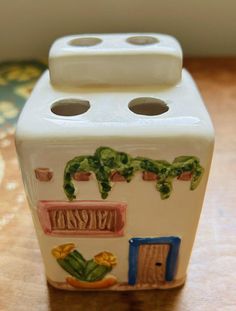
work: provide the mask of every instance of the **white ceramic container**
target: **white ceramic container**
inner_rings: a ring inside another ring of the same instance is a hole
[[[22,112],[17,125],[16,144],[24,183],[44,262],[48,282],[57,288],[73,290],[124,290],[162,288],[173,288],[184,283],[201,210],[213,152],[214,132],[210,119],[198,90],[190,75],[182,66],[182,51],[177,41],[171,37],[158,34],[116,34],[112,35],[82,35],[65,37],[56,41],[50,50],[49,67],[38,82]]]

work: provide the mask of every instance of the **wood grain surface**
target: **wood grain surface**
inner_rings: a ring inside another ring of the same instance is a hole
[[[138,251],[139,255],[138,256],[138,265],[137,282],[141,284],[144,283],[152,284],[156,284],[161,281],[161,282],[165,281],[166,268],[166,264],[168,253],[170,249],[170,244],[150,244],[148,245],[140,245]]]
[[[0,169],[3,173],[0,177],[0,311],[42,311],[46,310],[55,311],[65,310],[76,311],[82,310],[123,311],[129,310],[194,311],[236,311],[236,161],[236,59],[185,59],[185,66],[190,70],[198,85],[212,118],[216,131],[216,142],[212,168],[202,214],[189,268],[187,280],[185,286],[179,289],[124,292],[69,292],[57,290],[46,284],[43,266],[29,210],[25,199],[14,147],[14,134],[12,128],[0,137]]]

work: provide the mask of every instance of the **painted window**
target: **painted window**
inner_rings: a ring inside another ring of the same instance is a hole
[[[41,225],[44,231],[47,235],[60,236],[76,235],[113,236],[122,236],[125,223],[125,217],[126,203],[120,202],[89,201],[75,201],[71,202],[57,201],[40,201],[38,204],[38,214]]]

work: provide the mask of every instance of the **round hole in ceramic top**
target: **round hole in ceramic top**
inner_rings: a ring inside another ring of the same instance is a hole
[[[133,36],[128,38],[127,37],[126,41],[131,44],[136,45],[150,45],[154,44],[159,43],[159,40],[156,38],[152,36]]]
[[[150,97],[140,97],[134,99],[130,102],[129,103],[128,108],[134,113],[140,115],[149,116],[153,116],[160,115],[168,111],[170,109],[169,108],[165,102],[159,99]]]
[[[55,114],[61,116],[74,116],[83,114],[88,111],[89,107],[90,109],[90,105],[89,101],[85,100],[75,99],[63,99],[53,103],[53,104],[51,107],[51,111]]]
[[[69,43],[71,46],[80,47],[88,47],[97,45],[101,43],[103,41],[99,38],[95,37],[83,37],[79,38],[76,38],[70,41]]]

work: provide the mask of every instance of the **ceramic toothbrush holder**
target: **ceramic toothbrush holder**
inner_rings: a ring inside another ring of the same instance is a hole
[[[200,215],[213,152],[214,134],[212,124],[196,85],[188,72],[182,68],[182,51],[178,42],[172,37],[159,34],[106,34],[102,35],[82,35],[70,36],[59,39],[52,45],[49,56],[49,69],[44,73],[34,89],[19,118],[16,134],[16,144],[24,183],[44,262],[48,282],[58,288],[72,290],[129,290],[178,287],[184,283],[188,264]]]

